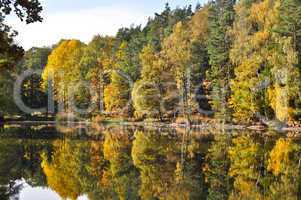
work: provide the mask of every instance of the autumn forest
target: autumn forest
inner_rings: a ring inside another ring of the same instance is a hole
[[[195,200],[300,199],[301,192],[301,0],[210,0],[197,5],[173,4],[176,0],[164,5],[161,0],[139,0],[143,7],[160,5],[161,11],[147,18],[144,24],[120,27],[113,35],[103,33],[106,27],[99,27],[99,33],[89,35],[89,43],[82,38],[67,39],[60,36],[56,42],[29,48],[17,41],[21,32],[17,32],[17,24],[11,23],[14,16],[28,31],[32,25],[49,23],[50,2],[57,4],[54,9],[60,23],[55,23],[56,30],[40,30],[42,34],[46,32],[47,40],[62,28],[65,33],[63,16],[73,20],[81,30],[85,25],[73,19],[82,19],[87,12],[77,12],[85,4],[94,8],[93,2],[102,10],[105,3],[116,4],[115,0],[108,1],[73,1],[61,0],[0,0],[0,200],[32,200],[36,199],[51,200],[92,200],[105,199],[138,200]],[[70,15],[71,6],[81,18]],[[36,35],[27,34],[26,40],[35,39]],[[96,21],[109,21],[110,19],[92,18]],[[129,4],[136,2],[123,0]],[[92,31],[93,27],[84,31]]]
[[[173,9],[167,4],[162,12],[150,17],[146,25],[120,28],[116,36],[107,36],[97,35],[87,44],[75,39],[69,40],[63,39],[53,46],[41,48],[34,47],[26,51],[14,43],[14,33],[12,27],[5,24],[5,16],[15,11],[19,17],[28,23],[42,21],[40,15],[42,8],[37,0],[28,3],[11,5],[10,1],[0,1],[1,46],[0,51],[0,103],[0,110],[3,116],[19,115],[23,110],[12,101],[14,84],[24,71],[31,70],[36,72],[24,78],[21,87],[21,99],[26,106],[34,109],[49,106],[49,95],[54,102],[54,108],[43,113],[53,114],[62,112],[71,113],[90,118],[110,119],[112,118],[143,121],[144,120],[181,122],[186,120],[189,124],[204,119],[212,119],[224,122],[247,124],[273,119],[291,126],[298,125],[301,105],[300,97],[301,81],[300,77],[301,49],[301,3],[297,0],[243,0],[239,1],[229,0],[216,0],[193,8],[189,6]]]

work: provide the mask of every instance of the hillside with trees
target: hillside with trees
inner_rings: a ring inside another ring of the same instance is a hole
[[[1,29],[1,44],[4,42],[8,48],[4,49],[0,48],[0,64],[1,74],[0,82],[9,82],[15,79],[5,66],[15,66],[9,62],[17,60],[22,62],[12,70],[43,69],[42,77],[32,77],[24,83],[23,98],[27,105],[37,107],[47,105],[47,91],[50,83],[58,112],[73,113],[90,118],[133,120],[148,120],[170,122],[184,121],[189,124],[202,120],[212,119],[225,123],[249,124],[269,120],[275,120],[290,126],[299,126],[301,111],[300,93],[301,89],[300,65],[301,61],[301,3],[297,0],[222,0],[215,0],[193,8],[189,6],[173,9],[167,4],[162,12],[150,17],[146,25],[120,28],[115,36],[95,36],[88,45],[80,41],[63,39],[51,48],[34,48],[16,58],[17,53],[10,54],[11,51],[17,51],[8,32]],[[6,106],[6,103],[12,103],[9,96],[3,95],[8,88],[0,86],[0,112],[5,113],[21,113],[13,106]],[[27,15],[26,22],[40,21],[38,6],[36,9],[26,9],[33,12]],[[0,0],[0,9],[9,14],[2,5]],[[6,110],[12,108],[11,112]]]

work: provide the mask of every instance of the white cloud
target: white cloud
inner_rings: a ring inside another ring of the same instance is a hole
[[[16,39],[18,43],[27,49],[33,46],[48,46],[56,43],[61,39],[79,39],[84,42],[90,41],[94,35],[98,34],[105,35],[114,35],[120,27],[128,27],[132,24],[145,24],[148,18],[149,13],[138,12],[129,8],[103,7],[99,7],[97,8],[89,9],[85,10],[68,12],[45,14],[44,21],[41,23],[37,23],[26,25],[20,22],[16,19],[11,19],[8,23],[12,25],[19,33],[18,37]]]

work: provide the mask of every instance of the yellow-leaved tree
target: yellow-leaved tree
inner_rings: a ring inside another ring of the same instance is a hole
[[[168,37],[164,40],[162,53],[167,62],[171,67],[171,71],[173,72],[178,90],[179,90],[181,114],[186,118],[190,124],[190,116],[192,112],[196,106],[196,102],[193,99],[193,87],[192,83],[193,77],[193,73],[192,53],[191,33],[188,25],[183,22],[179,22],[174,26],[173,33]]]
[[[173,111],[177,102],[177,95],[178,95],[174,77],[169,65],[164,59],[160,53],[156,53],[154,47],[150,45],[145,46],[140,54],[140,59],[142,64],[141,79],[135,83],[132,93],[133,103],[135,109],[135,113],[136,117],[157,117],[163,120],[164,116],[171,114]]]
[[[73,87],[77,84],[80,79],[81,81],[79,63],[83,54],[84,46],[86,45],[78,40],[62,40],[52,52],[48,58],[48,62],[46,66],[42,76],[43,80],[43,84],[45,88],[49,87],[49,83],[51,83],[51,87],[53,88],[55,100],[63,104],[66,110],[68,110],[68,102],[69,88]]]
[[[237,4],[236,9],[237,17],[232,30],[233,37],[235,38],[230,57],[235,66],[235,77],[232,81],[231,87],[232,93],[230,104],[234,111],[234,116],[238,122],[248,122],[263,115],[268,118],[275,117],[278,121],[287,122],[293,120],[293,115],[294,109],[290,103],[292,99],[296,98],[300,82],[300,73],[298,67],[297,50],[294,46],[294,41],[292,37],[287,37],[286,34],[279,34],[278,30],[281,17],[280,8],[284,1],[278,0],[266,0],[257,2],[241,1]]]

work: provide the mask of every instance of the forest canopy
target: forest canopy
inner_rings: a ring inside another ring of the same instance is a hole
[[[54,93],[54,99],[59,106],[61,112],[74,112],[89,109],[89,116],[117,117],[127,119],[133,118],[141,120],[148,119],[166,120],[183,119],[189,123],[200,117],[211,117],[223,122],[248,123],[272,119],[291,125],[298,124],[301,112],[300,90],[301,20],[301,3],[297,0],[265,0],[255,1],[215,0],[193,8],[189,6],[173,9],[167,4],[161,13],[157,13],[147,21],[146,26],[121,27],[115,36],[95,36],[88,45],[78,40],[62,40],[57,44],[40,54],[46,62],[39,68],[45,70],[33,89],[46,93],[50,83]],[[15,11],[20,18],[28,23],[42,20],[39,14],[42,9],[37,1],[29,1],[13,7],[6,1],[0,1],[1,17],[1,27],[7,27],[3,23],[5,15]],[[8,30],[0,32],[8,38],[8,47],[12,47],[12,41]],[[22,59],[25,63],[38,55],[26,53]],[[10,59],[9,52],[6,48],[6,59]],[[0,53],[3,63],[3,49]],[[23,64],[23,68],[29,67]]]

